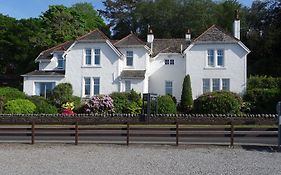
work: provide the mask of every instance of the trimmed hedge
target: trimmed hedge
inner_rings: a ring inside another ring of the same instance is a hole
[[[207,93],[200,96],[194,101],[194,113],[211,114],[209,113],[216,114],[237,114],[241,113],[241,109],[243,104],[242,98],[238,95],[232,92],[222,91],[217,91],[215,92]]]
[[[7,87],[0,87],[0,97],[1,95],[5,104],[8,101],[18,99],[27,99],[27,95],[21,91],[15,88]]]
[[[36,108],[35,104],[30,101],[31,100],[23,99],[17,99],[15,100],[11,100],[7,102],[4,106],[4,112],[10,114],[31,114],[35,112]]]
[[[281,90],[276,88],[270,89],[260,89],[256,88],[256,89],[247,90],[246,94],[244,96],[244,101],[248,102],[251,104],[250,111],[252,113],[258,114],[259,113],[276,113],[276,106],[279,100],[280,102],[281,100]]]
[[[173,114],[177,113],[176,105],[173,100],[171,96],[170,95],[166,95],[164,96],[159,96],[158,99],[158,113],[161,114]]]
[[[38,96],[33,96],[29,97],[29,100],[35,104],[36,105],[36,109],[34,113],[39,114],[56,114],[58,113],[58,109],[54,106],[48,103],[48,102],[44,97]]]
[[[276,89],[274,88],[280,89],[281,87],[281,77],[277,78],[265,76],[250,76],[250,77],[247,81],[247,90],[256,89],[256,88],[265,89]]]
[[[181,111],[181,112],[186,113],[190,112],[193,106],[193,102],[192,93],[191,84],[190,75],[186,75],[183,82],[182,89],[181,99],[179,107]]]

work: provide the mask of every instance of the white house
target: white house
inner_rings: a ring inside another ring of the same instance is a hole
[[[188,32],[185,38],[179,39],[155,39],[151,29],[147,37],[147,42],[142,41],[136,35],[131,34],[118,41],[111,40],[97,29],[73,41],[69,41],[44,51],[34,60],[39,63],[39,69],[23,75],[24,79],[24,92],[29,95],[39,95],[44,96],[58,84],[66,82],[71,83],[73,87],[74,95],[84,98],[88,98],[94,95],[105,94],[109,94],[113,92],[124,92],[133,89],[141,93],[156,93],[159,95],[170,94],[176,97],[179,102],[180,98],[184,76],[189,74],[191,79],[193,99],[206,92],[221,90],[227,90],[242,94],[246,90],[247,56],[250,51],[240,40],[240,21],[237,17],[234,22],[234,36],[228,34],[218,27],[213,25],[198,37],[193,40]]]

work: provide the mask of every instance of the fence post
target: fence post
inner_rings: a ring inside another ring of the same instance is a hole
[[[31,132],[31,144],[34,144],[35,142],[35,123],[36,122],[32,121]]]
[[[78,145],[78,121],[76,121],[75,124],[75,145]]]
[[[128,121],[127,123],[127,138],[126,143],[128,147],[129,145],[129,139],[130,131],[129,133],[130,127]]]
[[[177,121],[176,123],[176,146],[180,145],[179,144],[179,126]]]
[[[232,121],[231,122],[231,132],[230,143],[230,147],[233,147],[234,145],[234,125]]]

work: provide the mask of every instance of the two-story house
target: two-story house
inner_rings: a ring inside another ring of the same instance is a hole
[[[192,40],[189,31],[184,38],[176,39],[156,39],[150,29],[147,38],[147,42],[140,40],[137,36],[132,33],[122,39],[117,41],[111,40],[98,29],[78,38],[74,41],[69,41],[44,51],[39,54],[35,61],[39,63],[39,69],[24,75],[24,92],[29,95],[37,95],[46,96],[48,91],[52,89],[58,84],[66,82],[71,83],[73,87],[74,95],[84,98],[88,98],[95,95],[129,91],[133,89],[140,93],[155,93],[159,95],[171,94],[180,100],[183,80],[185,75],[189,74],[191,79],[193,99],[206,92],[221,90],[227,90],[242,94],[246,90],[247,55],[250,51],[240,40],[240,20],[236,17],[233,27],[233,35],[226,33],[218,27],[213,25],[198,37]]]

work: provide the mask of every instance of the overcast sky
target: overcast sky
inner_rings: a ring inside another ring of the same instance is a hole
[[[102,0],[0,0],[0,13],[19,19],[23,18],[38,17],[43,12],[47,10],[49,5],[55,5],[62,4],[66,6],[70,6],[73,4],[80,2],[88,2],[93,4],[95,8],[96,9],[100,9],[104,8],[103,5]],[[243,5],[250,6],[253,1],[254,0],[239,0]]]

